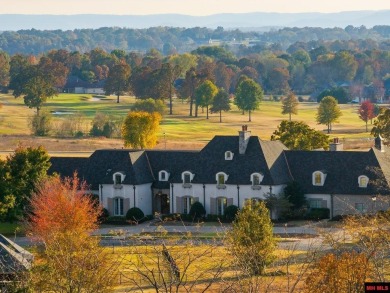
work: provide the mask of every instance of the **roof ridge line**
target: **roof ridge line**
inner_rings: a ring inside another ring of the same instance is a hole
[[[153,180],[155,181],[156,179],[155,177],[150,163],[147,152],[145,150],[144,154],[145,152],[147,163],[148,163],[149,171],[151,172]]]

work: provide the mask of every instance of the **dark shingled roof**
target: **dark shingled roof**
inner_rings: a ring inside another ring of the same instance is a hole
[[[63,177],[73,177],[73,173],[76,171],[80,176],[82,176],[84,167],[86,166],[88,162],[88,158],[68,157],[51,157],[50,160],[51,166],[48,171],[48,174],[51,175],[54,173],[58,173],[59,174]]]
[[[290,151],[279,141],[262,141],[256,136],[250,136],[245,154],[239,155],[239,136],[215,136],[201,151],[139,150],[114,149],[108,150],[97,150],[88,158],[51,158],[51,166],[49,173],[57,172],[64,176],[71,176],[76,169],[82,178],[88,182],[93,190],[98,190],[98,184],[112,184],[114,172],[121,172],[125,175],[124,184],[134,185],[153,183],[153,188],[169,189],[169,183],[182,183],[182,173],[187,170],[194,174],[193,183],[215,184],[217,172],[223,172],[228,175],[227,184],[251,185],[250,174],[261,172],[264,176],[261,185],[275,185],[286,184],[293,180],[299,182],[307,194],[369,194],[384,193],[373,182],[379,178],[385,185],[386,190],[389,190],[390,174],[390,159],[388,153],[382,153],[374,149],[366,152],[342,151],[331,152],[327,151]],[[312,174],[316,171],[322,171],[327,174],[324,186],[312,186]],[[367,188],[359,188],[358,179],[360,175],[366,175],[370,180]],[[162,182],[158,180],[158,173],[163,170],[169,172],[169,180]],[[230,151],[234,154],[232,160],[225,160],[225,151]],[[373,170],[378,169],[379,173]]]
[[[153,187],[163,189],[169,189],[169,182],[176,183],[182,182],[181,176],[182,172],[187,171],[194,172],[194,167],[199,156],[199,151],[169,151],[151,150],[147,151],[147,155],[155,180]],[[163,170],[169,172],[169,177],[168,181],[158,181],[158,173]],[[197,175],[195,173],[195,178]]]
[[[374,174],[373,169],[380,166],[375,153],[372,149],[365,152],[359,151],[336,151],[332,152],[328,151],[287,151],[285,152],[293,179],[301,184],[305,192],[309,194],[354,194],[359,195],[372,194],[376,194],[382,191],[372,183],[379,178],[382,174]],[[314,186],[312,180],[312,174],[316,171],[321,171],[327,173],[324,186]],[[365,174],[369,179],[369,183],[367,188],[360,188],[358,184],[358,177]]]
[[[117,172],[121,172],[125,175],[124,184],[137,185],[152,182],[153,180],[152,174],[148,165],[146,155],[144,151],[129,150],[123,149],[115,149],[111,150],[97,150],[90,156],[89,160],[84,169],[83,175],[87,183],[91,185],[91,189],[96,190],[98,189],[98,184],[113,184],[113,174]]]
[[[248,144],[244,155],[239,154],[239,136],[215,136],[201,151],[194,172],[195,172],[194,183],[216,183],[215,175],[219,172],[225,172],[229,177],[225,184],[251,184],[251,180],[250,175],[257,172],[264,175],[262,185],[268,185],[284,183],[288,183],[288,176],[285,169],[282,169],[284,160],[278,159],[282,154],[283,148],[279,142],[270,142],[264,143],[256,136],[249,137]],[[225,151],[231,151],[234,155],[232,160],[225,160]],[[273,175],[280,175],[273,179]]]

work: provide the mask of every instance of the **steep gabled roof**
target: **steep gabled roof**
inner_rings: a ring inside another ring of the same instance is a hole
[[[254,173],[262,173],[264,177],[261,184],[266,185],[279,184],[288,182],[286,172],[282,170],[283,162],[279,158],[282,154],[283,148],[281,142],[272,142],[264,143],[256,136],[249,137],[248,144],[244,155],[239,154],[239,136],[215,136],[201,151],[196,165],[194,183],[216,183],[215,175],[219,172],[225,172],[229,177],[225,184],[244,184],[251,185],[251,180],[250,175]],[[231,151],[234,155],[232,160],[225,160],[225,151]],[[281,176],[274,178],[273,174]]]
[[[311,194],[354,194],[358,195],[371,194],[377,194],[383,192],[373,182],[381,178],[382,174],[376,174],[373,170],[380,166],[375,153],[372,149],[365,152],[359,151],[336,151],[332,152],[328,151],[285,151],[286,156],[291,173],[294,180],[300,183],[306,193]],[[312,175],[314,171],[322,171],[327,173],[324,186],[313,186]],[[367,188],[360,188],[358,182],[358,176],[365,175],[370,179]]]
[[[147,162],[145,151],[140,151],[121,149],[122,150],[115,149],[113,150],[97,150],[89,157],[88,161],[83,170],[84,179],[91,185],[91,189],[96,190],[98,189],[98,184],[113,184],[113,173],[120,172],[125,175],[124,184],[137,185],[152,182],[153,180],[152,174]]]
[[[155,188],[168,189],[170,182],[177,183],[182,182],[181,175],[184,171],[189,171],[193,172],[197,159],[199,155],[199,151],[182,151],[152,150],[148,150],[147,154],[153,175],[155,179],[154,186]],[[169,182],[168,181],[158,181],[158,173],[163,170],[167,171],[169,174]]]

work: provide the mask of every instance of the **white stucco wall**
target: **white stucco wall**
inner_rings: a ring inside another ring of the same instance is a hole
[[[100,199],[104,208],[108,208],[108,198],[112,198],[119,197],[130,200],[129,207],[130,208],[135,206],[140,208],[146,216],[152,214],[152,202],[151,183],[147,183],[149,184],[136,185],[135,194],[135,205],[134,202],[134,192],[133,185],[122,185],[122,188],[114,188],[114,184],[101,184],[102,187],[100,195]],[[127,210],[123,212],[126,214]]]
[[[332,209],[331,208],[331,196],[328,194],[305,194],[306,200],[315,199],[325,200],[326,202],[326,208]]]
[[[85,93],[90,94],[105,94],[105,90],[104,92],[103,88],[85,88]]]
[[[228,199],[232,199],[233,205],[241,207],[244,205],[246,200],[254,198],[266,199],[266,195],[270,192],[270,185],[263,186],[259,189],[254,189],[249,185],[240,185],[239,192],[239,203],[238,200],[238,194],[237,185],[229,185],[227,184],[225,189],[217,188],[217,184],[205,184],[205,195],[204,197],[203,184],[191,184],[191,188],[186,188],[180,183],[176,183],[171,190],[171,200],[173,197],[173,212],[177,212],[176,200],[175,200],[177,196],[182,197],[189,196],[198,198],[205,208],[207,214],[210,214],[210,202],[211,198],[225,197]],[[283,191],[284,185],[279,185],[275,186],[272,186],[272,194],[279,195]]]

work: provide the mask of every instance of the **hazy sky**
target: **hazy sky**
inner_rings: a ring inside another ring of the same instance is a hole
[[[94,14],[124,14],[122,15],[138,14],[176,13],[194,15],[207,15],[226,12],[234,13],[247,12],[331,12],[365,10],[390,10],[390,0],[373,0],[369,1],[365,0],[0,0],[0,13],[15,14],[83,14],[87,13]]]

